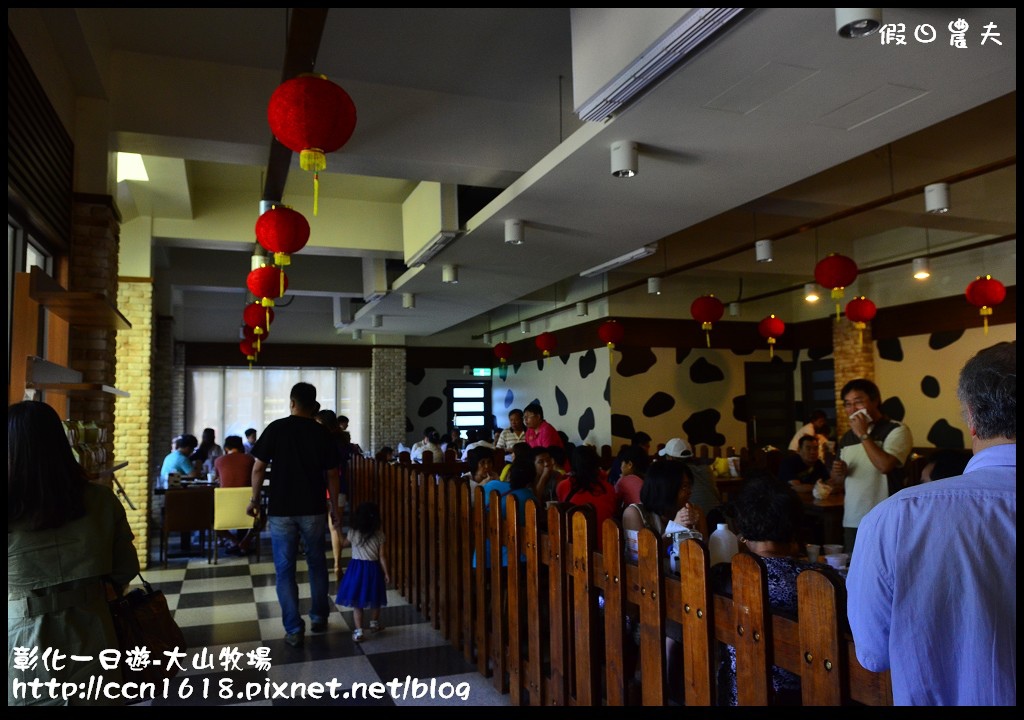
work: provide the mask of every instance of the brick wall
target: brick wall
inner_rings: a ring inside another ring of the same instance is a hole
[[[406,353],[404,348],[374,348],[372,352],[371,384],[370,391],[371,419],[370,447],[365,449],[375,450],[385,445],[396,447],[399,441],[405,439],[406,393]]]
[[[173,351],[171,372],[171,396],[172,400],[170,417],[172,430],[172,434],[167,437],[165,454],[170,451],[172,439],[177,436],[186,432],[193,432],[190,428],[186,428],[185,413],[185,348],[183,343],[173,343]]]
[[[866,323],[864,329],[860,330],[844,316],[839,320],[833,320],[833,333],[834,380],[836,391],[836,439],[840,438],[849,428],[846,412],[843,407],[843,402],[839,394],[844,384],[853,379],[864,378],[875,382],[873,342],[871,332],[871,323]]]

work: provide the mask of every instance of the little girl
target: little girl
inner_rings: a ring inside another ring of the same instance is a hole
[[[369,629],[372,634],[384,629],[380,622],[381,607],[387,604],[387,586],[390,582],[384,551],[385,536],[381,528],[381,519],[378,506],[372,502],[364,502],[356,509],[348,535],[343,541],[343,547],[352,547],[352,559],[345,572],[337,592],[336,603],[341,606],[352,607],[355,626],[352,639],[358,643],[363,641],[363,608],[371,608],[372,614]]]

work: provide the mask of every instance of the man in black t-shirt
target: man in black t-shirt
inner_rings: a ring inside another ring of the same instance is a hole
[[[298,590],[295,578],[298,543],[301,536],[306,552],[312,603],[310,618],[312,632],[326,632],[330,608],[328,598],[328,578],[325,545],[326,520],[324,499],[329,496],[329,505],[332,521],[336,520],[339,476],[338,472],[339,460],[336,447],[327,428],[314,420],[317,404],[315,386],[301,382],[292,387],[290,398],[290,416],[271,422],[253,447],[252,495],[247,512],[254,517],[259,513],[259,500],[268,463],[272,466],[273,474],[269,492],[268,518],[276,576],[276,588],[288,645],[297,647],[303,644],[305,625],[298,608]]]
[[[781,462],[779,470],[779,479],[785,481],[794,486],[803,485],[812,485],[819,480],[828,481],[829,473],[820,458],[820,446],[818,437],[814,435],[804,435],[799,438],[798,451],[794,453],[788,453]]]

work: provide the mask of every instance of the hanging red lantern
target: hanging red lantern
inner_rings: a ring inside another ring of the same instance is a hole
[[[259,334],[259,329],[265,333],[269,333],[269,328],[274,319],[274,313],[273,309],[267,309],[259,302],[254,302],[247,305],[243,312],[243,321],[244,325],[254,329]]]
[[[535,338],[535,344],[542,352],[544,357],[549,357],[552,352],[554,352],[557,347],[557,338],[552,332],[543,332]]]
[[[979,276],[967,286],[965,294],[968,301],[973,305],[979,308],[979,314],[983,317],[984,332],[987,336],[988,328],[988,318],[993,312],[993,307],[1002,303],[1006,296],[1006,290],[1004,284],[989,275]]]
[[[840,317],[840,307],[839,300],[844,297],[844,289],[855,281],[858,274],[858,267],[854,260],[841,254],[831,253],[816,264],[814,272],[816,282],[823,287],[831,289],[831,296],[836,302],[836,313],[837,321]]]
[[[243,334],[245,339],[254,345],[257,353],[262,351],[262,341],[268,339],[269,335],[269,331],[261,327],[252,327],[247,325],[243,327]]]
[[[251,271],[247,278],[247,287],[254,296],[260,298],[259,303],[265,310],[266,327],[269,328],[271,320],[271,309],[274,305],[273,299],[283,296],[288,286],[288,280],[283,270],[270,266],[262,266]]]
[[[784,333],[785,327],[785,323],[774,314],[771,314],[760,321],[758,328],[759,333],[767,339],[769,345],[770,357],[774,358],[774,345],[777,339]]]
[[[863,336],[863,332],[866,327],[866,323],[870,321],[875,317],[877,310],[875,304],[864,296],[853,298],[846,306],[845,312],[847,317],[859,331],[860,335],[860,342],[862,342]]]
[[[504,365],[507,361],[511,352],[511,345],[506,342],[500,342],[493,349],[495,357]]]
[[[599,327],[598,332],[599,337],[607,346],[610,350],[615,348],[615,345],[623,340],[625,332],[624,328],[617,320],[607,320]]]
[[[257,352],[252,343],[248,340],[242,340],[239,344],[239,348],[241,352],[247,359],[251,363],[257,359]]]
[[[255,233],[257,241],[267,250],[274,253],[274,263],[278,266],[286,266],[290,264],[290,254],[300,251],[307,244],[310,234],[310,225],[302,214],[286,206],[275,206],[262,214],[256,222]]]
[[[724,313],[724,304],[712,294],[696,298],[691,305],[690,311],[693,318],[702,324],[701,328],[705,331],[707,340],[707,345],[710,349],[710,331],[712,328],[712,323],[720,320]]]
[[[303,74],[280,84],[269,99],[268,120],[272,132],[279,142],[294,152],[300,152],[300,168],[314,172],[314,215],[317,214],[319,171],[326,168],[326,154],[338,150],[350,139],[356,125],[356,107],[346,91],[321,74]]]

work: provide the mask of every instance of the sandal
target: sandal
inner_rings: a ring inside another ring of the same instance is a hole
[[[356,629],[353,633],[352,639],[356,643],[361,643],[363,640],[363,633],[362,629]]]
[[[376,633],[381,631],[385,629],[383,625],[377,620],[372,620],[370,623],[370,628],[369,628],[372,633]]]

